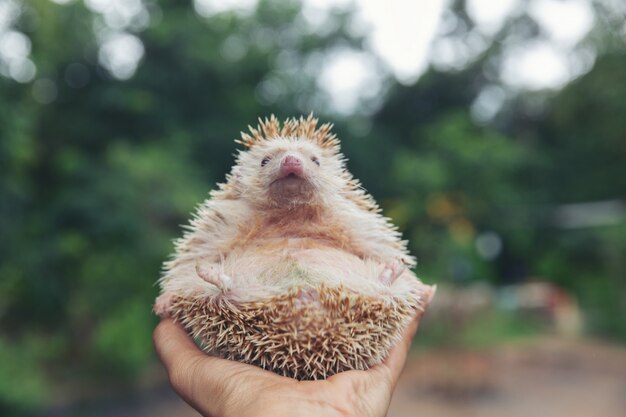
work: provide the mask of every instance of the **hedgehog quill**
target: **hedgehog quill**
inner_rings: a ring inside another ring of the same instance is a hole
[[[330,124],[318,125],[318,120],[311,115],[307,118],[289,119],[281,124],[274,116],[261,121],[238,141],[244,148],[238,153],[235,165],[224,183],[199,207],[182,238],[177,241],[174,257],[164,265],[164,274],[160,280],[161,292],[153,308],[160,317],[171,317],[183,325],[208,353],[258,366],[282,375],[304,380],[325,378],[342,371],[368,368],[382,362],[415,314],[427,308],[435,289],[424,284],[409,270],[415,263],[398,231],[380,212],[378,205],[346,169],[338,138],[332,133]]]

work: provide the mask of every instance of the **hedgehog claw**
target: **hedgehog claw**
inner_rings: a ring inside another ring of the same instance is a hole
[[[390,285],[406,270],[406,266],[402,262],[398,260],[394,260],[393,262],[387,263],[382,271],[379,276],[379,280],[386,285]]]

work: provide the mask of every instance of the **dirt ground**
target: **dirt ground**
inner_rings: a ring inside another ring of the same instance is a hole
[[[626,417],[626,349],[589,341],[570,341],[546,338],[524,343],[475,352],[458,350],[413,352],[395,393],[388,417],[524,417],[531,416],[564,417]],[[122,403],[109,404],[96,410],[83,408],[79,414],[100,417],[198,417],[196,413],[176,396],[167,385],[162,385]]]
[[[431,417],[492,417],[542,416],[557,417],[626,417],[626,350],[592,342],[576,343],[561,340],[543,339],[530,343],[482,352],[431,352],[413,355],[407,366],[396,391],[388,417],[426,416]]]

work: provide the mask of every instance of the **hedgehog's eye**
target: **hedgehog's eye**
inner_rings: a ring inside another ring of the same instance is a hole
[[[269,162],[271,158],[268,156],[266,157],[261,161],[261,165],[262,167],[266,166],[268,162]]]
[[[314,156],[312,157],[311,158],[311,159],[313,162],[319,166],[320,166],[320,162],[318,158]]]

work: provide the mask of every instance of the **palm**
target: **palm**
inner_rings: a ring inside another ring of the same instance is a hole
[[[341,373],[319,381],[299,381],[272,373],[253,366],[208,356],[199,350],[182,329],[171,320],[163,320],[154,332],[155,343],[158,352],[167,369],[173,387],[185,400],[205,416],[285,416],[290,415],[307,416],[328,415],[381,417],[385,415],[397,380],[404,364],[410,343],[417,327],[417,318],[406,331],[403,339],[391,352],[385,362],[366,371],[350,371]]]

